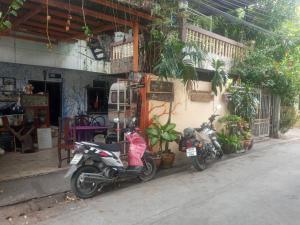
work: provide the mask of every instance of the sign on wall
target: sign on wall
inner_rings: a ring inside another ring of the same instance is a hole
[[[150,81],[149,89],[147,94],[147,98],[150,100],[164,101],[169,102],[174,100],[174,86],[172,82],[160,81]]]
[[[193,91],[190,93],[190,97],[191,101],[198,102],[209,102],[213,100],[213,96],[211,92],[199,91]]]

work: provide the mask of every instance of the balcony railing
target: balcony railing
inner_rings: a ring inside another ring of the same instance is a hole
[[[242,44],[233,40],[203,29],[193,25],[186,25],[183,29],[183,39],[184,41],[196,43],[198,45],[204,50],[208,53],[214,54],[220,57],[222,57],[232,59],[238,58],[243,56],[244,54],[245,46]]]
[[[231,66],[234,59],[238,58],[242,58],[245,53],[245,46],[241,43],[235,41],[231,39],[225,37],[203,29],[193,25],[187,25],[183,26],[182,33],[182,37],[184,41],[196,43],[198,46],[207,52],[207,56],[205,61],[200,64],[196,63],[195,67],[211,70],[212,69],[211,64],[212,59],[219,59],[225,62],[225,69],[229,70]],[[112,46],[111,73],[121,73],[128,72],[132,70],[133,47],[133,42],[131,38],[125,42],[121,41],[122,42],[113,43]]]
[[[134,40],[130,39],[124,42],[123,41],[117,42],[112,44],[112,50],[111,69],[111,73],[124,73],[128,72],[132,70],[133,54],[133,41]]]

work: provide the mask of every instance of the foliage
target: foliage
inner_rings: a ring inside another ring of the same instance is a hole
[[[178,137],[178,133],[179,132],[175,131],[176,124],[168,122],[166,124],[162,125],[159,120],[158,116],[154,116],[153,121],[153,122],[146,130],[148,137],[150,140],[150,145],[153,146],[157,144],[159,144],[159,150],[161,151],[169,151],[169,149],[165,149],[163,150],[162,147],[163,143],[167,143],[175,141]]]
[[[186,84],[191,80],[195,80],[197,76],[196,71],[193,65],[193,62],[200,61],[204,58],[204,54],[195,44],[191,43],[185,43],[176,38],[171,38],[173,39],[168,40],[163,44],[162,51],[160,59],[158,63],[154,68],[154,72],[156,72],[160,77],[164,79],[173,78],[182,79],[183,83]]]
[[[212,89],[215,95],[217,96],[218,92],[217,88],[218,90],[218,87],[221,93],[224,85],[225,86],[228,79],[228,74],[224,71],[224,67],[225,63],[223,61],[216,59],[218,60],[213,59],[212,64],[213,69],[214,67],[214,75],[211,82],[212,84]]]
[[[15,18],[18,14],[18,11],[23,5],[26,0],[13,0],[10,4],[6,13],[4,13],[0,11],[0,32],[7,30],[12,28],[12,24],[10,20],[10,16],[14,16]]]
[[[244,140],[251,139],[252,135],[251,134],[251,130],[248,122],[247,122],[239,116],[230,114],[229,114],[222,117],[218,120],[219,123],[224,124],[224,127],[223,132],[229,135],[235,135],[239,137]]]
[[[256,115],[258,104],[259,103],[257,98],[255,95],[253,88],[247,85],[242,86],[244,87],[231,87],[230,86],[229,91],[231,95],[230,100],[228,106],[231,113],[239,116],[249,123],[251,123],[255,117]]]
[[[218,133],[218,140],[221,145],[223,150],[224,150],[224,153],[228,153],[227,154],[236,152],[237,151],[242,149],[242,145],[241,143],[242,139],[241,137],[237,135],[233,135],[227,134],[226,133],[222,131],[221,133]]]
[[[191,81],[196,79],[196,72],[192,64],[201,62],[204,58],[204,52],[194,43],[186,43],[181,40],[180,31],[183,18],[189,17],[184,12],[180,11],[178,3],[180,1],[170,0],[162,0],[154,3],[151,11],[153,15],[157,16],[155,20],[151,24],[148,31],[144,34],[145,42],[142,52],[144,56],[144,60],[143,70],[149,72],[154,72],[163,79],[174,78],[181,79],[185,85]]]
[[[280,117],[280,131],[281,133],[285,133],[291,128],[294,126],[298,119],[297,113],[294,107],[281,107]]]
[[[278,28],[282,26],[282,22],[290,20],[294,16],[295,8],[295,0],[278,0],[274,2],[274,0],[257,0],[255,4],[250,4],[244,7],[229,11],[230,14],[240,19],[238,20],[229,20],[221,16],[214,17],[214,29],[213,31],[220,34],[240,42],[244,42],[252,40],[255,40],[258,45],[263,46],[267,38],[273,39],[275,35],[270,32],[277,32]],[[245,21],[254,24],[259,27],[265,29],[265,32],[260,29],[243,25],[242,21]]]

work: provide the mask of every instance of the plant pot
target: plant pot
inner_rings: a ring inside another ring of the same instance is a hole
[[[153,159],[155,162],[157,168],[159,168],[160,167],[162,162],[162,158],[160,156],[157,156],[153,157]]]
[[[161,167],[164,168],[171,168],[173,166],[175,159],[175,154],[172,152],[165,152],[167,153],[162,153],[161,158]]]
[[[254,143],[253,139],[246,139],[245,141],[244,139],[243,146],[245,150],[250,150],[253,146],[253,141]]]

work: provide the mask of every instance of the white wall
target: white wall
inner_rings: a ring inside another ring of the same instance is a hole
[[[190,127],[195,128],[200,126],[203,122],[207,122],[209,117],[212,115],[218,105],[222,105],[222,108],[216,112],[221,116],[216,119],[221,117],[227,113],[226,108],[226,103],[222,97],[222,93],[217,96],[214,96],[211,101],[205,101],[197,102],[191,101],[182,82],[179,80],[171,80],[174,85],[174,92],[173,111],[171,117],[171,122],[176,124],[176,131],[182,132],[185,128]],[[160,118],[161,122],[164,123],[167,121],[169,108],[169,103],[165,102],[150,100],[149,103],[149,109],[151,112],[149,116],[150,120],[154,115],[160,115],[165,112]],[[202,91],[211,92],[211,83],[202,81],[196,81],[195,86],[197,90]],[[173,142],[170,147],[173,151],[177,152],[179,146]],[[220,124],[216,120],[215,124],[217,129],[221,128]],[[158,79],[153,77],[152,77],[152,79]]]
[[[110,63],[105,63],[102,61],[96,61],[93,56],[85,41],[79,41],[75,43],[60,43],[57,45],[53,45],[53,49],[49,50],[46,46],[46,44],[37,42],[24,40],[8,37],[0,37],[0,62],[20,63],[21,64],[44,66],[51,67],[68,69],[81,70],[95,72],[106,73],[110,73]]]

